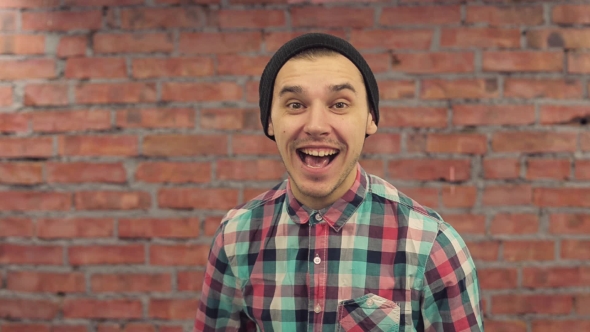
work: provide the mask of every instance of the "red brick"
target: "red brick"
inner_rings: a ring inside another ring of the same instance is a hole
[[[50,326],[45,324],[33,323],[8,323],[2,325],[2,331],[5,332],[26,332],[30,331],[41,332],[50,332]]]
[[[203,26],[204,21],[200,19],[202,11],[199,7],[170,7],[148,8],[137,7],[121,9],[120,13],[121,29],[149,29],[172,28],[197,28]]]
[[[362,55],[364,59],[365,59],[369,66],[375,74],[380,73],[386,72],[390,70],[392,59],[391,55],[388,53],[367,53]]]
[[[385,165],[383,160],[369,159],[360,159],[359,162],[361,166],[367,173],[383,178],[385,177],[384,166]]]
[[[137,137],[133,136],[63,136],[59,138],[59,151],[60,155],[69,156],[133,156],[138,154],[138,144]]]
[[[534,204],[541,207],[590,207],[590,202],[586,199],[590,193],[590,188],[535,188],[534,193]]]
[[[480,287],[484,290],[511,289],[517,288],[517,270],[514,268],[487,268],[483,269],[478,269],[478,274],[480,283]]]
[[[133,59],[132,66],[133,77],[138,78],[178,77],[193,77],[210,76],[214,74],[214,64],[213,59],[204,57],[175,57],[173,58],[143,58]]]
[[[93,110],[89,111],[51,111],[37,112],[32,114],[32,123],[34,131],[43,132],[65,132],[109,129],[111,127],[110,120],[111,115],[109,111],[103,110]]]
[[[22,30],[45,31],[61,31],[84,30],[97,30],[101,27],[102,21],[102,13],[96,9],[96,11],[56,12],[22,12]]]
[[[499,132],[494,134],[492,138],[492,149],[496,152],[513,152],[528,153],[551,152],[573,152],[577,150],[577,136],[575,133],[559,132],[538,132],[526,131],[524,132]]]
[[[11,106],[13,103],[13,94],[12,87],[8,86],[0,86],[0,107],[5,106]]]
[[[235,109],[227,108],[221,109],[215,108],[217,109],[202,109],[200,119],[200,127],[206,129],[234,130],[245,129],[262,131],[262,127],[260,121],[260,114],[258,109]]]
[[[61,219],[41,219],[37,221],[37,237],[47,239],[68,238],[91,238],[112,237],[114,230],[114,219],[78,218],[65,218]]]
[[[447,111],[445,108],[427,107],[380,107],[380,111],[379,128],[398,128],[403,127],[426,128],[444,128],[447,124]]]
[[[188,156],[211,155],[227,155],[227,136],[223,135],[180,135],[168,134],[166,135],[154,135],[146,136],[143,141],[142,151],[144,155],[151,156]]]
[[[581,133],[580,136],[580,146],[582,151],[590,151],[590,133]]]
[[[87,326],[83,325],[52,325],[51,328],[51,332],[88,332],[88,330]]]
[[[257,81],[247,81],[246,84],[246,101],[253,103],[258,103],[259,99],[259,82]]]
[[[21,162],[16,163],[0,163],[0,184],[19,184],[28,185],[43,183],[43,165],[39,163]]]
[[[350,41],[357,49],[372,49],[377,48],[381,49],[402,50],[429,50],[433,36],[433,30],[396,30],[388,29],[386,30],[352,30],[351,34]]]
[[[532,322],[532,332],[543,332],[566,331],[590,331],[590,321],[584,320],[576,320],[578,321],[570,320],[536,320]]]
[[[402,53],[393,55],[393,60],[392,71],[414,74],[443,73],[465,73],[474,71],[474,53],[442,53],[418,53],[406,54]]]
[[[60,303],[50,300],[36,300],[28,299],[6,298],[0,298],[0,318],[19,319],[31,319],[50,320],[56,317],[59,311]],[[4,325],[3,330],[4,332]]]
[[[586,5],[558,5],[553,7],[552,14],[552,22],[559,24],[590,24],[590,6]]]
[[[117,103],[139,103],[152,102],[156,101],[156,87],[155,83],[125,82],[127,83],[89,83],[77,85],[75,88],[76,101],[81,104],[94,104]]]
[[[29,127],[29,118],[28,114],[18,113],[0,113],[0,132],[9,133],[18,133],[27,132]]]
[[[158,4],[219,4],[221,0],[156,0],[157,5]],[[247,0],[240,0],[243,1],[249,1]],[[266,0],[269,1],[274,1],[272,0]],[[260,1],[258,0],[253,0],[256,1]],[[279,0],[282,1],[284,0]]]
[[[274,32],[264,32],[265,50],[268,52],[274,52],[278,50],[281,46],[290,40],[296,37],[304,34],[311,31],[288,31]],[[314,29],[313,32],[327,33],[341,38],[346,39],[345,33],[341,30],[335,29]]]
[[[426,151],[434,153],[446,153],[469,154],[484,154],[487,150],[487,139],[485,135],[481,134],[461,134],[457,133],[455,134],[429,134],[427,140]]]
[[[156,332],[156,328],[154,325],[145,323],[124,323],[122,324],[106,323],[97,325],[97,332]],[[159,330],[162,331],[162,329]],[[181,332],[183,331],[178,331]]]
[[[69,298],[64,300],[63,307],[63,312],[64,318],[106,319],[125,319],[142,318],[142,304],[140,300],[122,299],[96,300],[98,299]]]
[[[544,23],[543,7],[539,5],[533,6],[492,6],[474,5],[472,6],[467,6],[466,19],[466,23],[486,23],[491,26],[512,25],[539,25]]]
[[[428,207],[435,208],[439,206],[439,192],[438,188],[420,187],[399,187],[398,190],[412,199],[423,205]],[[395,175],[389,177],[395,178]]]
[[[504,295],[498,295],[492,296],[492,313],[495,315],[508,314],[512,315],[533,314],[569,314],[573,308],[573,299],[572,295],[560,295],[554,294],[550,295],[530,294],[532,295],[516,294],[508,294]]]
[[[462,99],[485,98],[495,98],[499,96],[498,83],[496,79],[456,79],[452,80],[440,79],[426,79],[422,81],[421,99]]]
[[[464,214],[445,214],[444,218],[446,222],[452,225],[454,229],[461,234],[475,234],[484,235],[486,226],[485,221],[486,217],[484,215]],[[445,194],[450,194],[450,190],[447,186],[443,191],[443,202],[445,199]],[[470,190],[463,190],[463,193],[461,193],[461,187],[457,187],[457,192],[463,195]],[[451,206],[453,205],[445,203],[446,206]],[[475,194],[472,199],[475,200]],[[466,196],[465,199],[470,200]],[[455,206],[461,206],[460,204]]]
[[[21,245],[17,244],[3,243],[5,244],[0,244],[0,264],[14,264],[57,265],[63,265],[63,247],[54,245],[50,246]]]
[[[67,60],[65,70],[65,78],[72,78],[83,79],[94,78],[123,78],[127,76],[125,58],[90,58],[80,57],[78,58],[71,58]]]
[[[480,240],[476,242],[465,241],[468,248],[472,256],[475,261],[498,261],[499,244],[500,245],[498,241],[490,241]]]
[[[568,73],[581,74],[586,74],[590,73],[590,53],[573,53],[571,52],[567,54],[567,63]]]
[[[85,279],[84,274],[80,272],[64,273],[25,271],[9,271],[7,278],[7,289],[14,291],[26,292],[69,293],[74,293],[85,292]]]
[[[463,27],[461,28],[448,28],[442,29],[440,43],[441,47],[448,48],[520,48],[520,30],[516,28],[471,28]]]
[[[543,49],[556,47],[568,49],[575,49],[590,48],[590,30],[586,29],[576,29],[573,28],[569,29],[553,29],[533,30],[527,31],[527,43],[529,47]]]
[[[570,178],[570,170],[571,164],[569,160],[561,159],[529,159],[527,163],[527,179],[547,179],[564,180]]]
[[[495,321],[488,318],[485,322],[485,327],[487,331],[494,332],[527,332],[528,330],[527,326],[527,322],[523,320],[518,321],[514,320],[510,321],[502,320]]]
[[[118,6],[131,5],[142,4],[145,2],[142,0],[64,0],[64,5],[69,6]]]
[[[190,188],[165,188],[158,191],[158,204],[160,208],[179,209],[189,209],[226,210],[236,206],[238,202],[238,191],[234,189],[210,188],[212,189]]]
[[[59,41],[57,49],[57,54],[59,57],[63,57],[82,56],[86,54],[86,50],[88,43],[88,37],[86,36],[72,35],[74,36],[62,36]]]
[[[575,163],[575,178],[579,180],[590,180],[590,160],[576,160]]]
[[[46,8],[55,7],[60,4],[60,0],[3,0],[0,4],[0,8]]]
[[[588,315],[590,311],[590,296],[588,295],[580,295],[575,298],[576,305],[576,310],[578,314],[584,315]]]
[[[194,110],[189,108],[175,108],[165,109],[130,109],[117,112],[116,121],[116,126],[124,128],[194,128],[195,117]]]
[[[0,54],[24,54],[28,55],[41,54],[45,54],[45,36],[38,35],[14,34],[12,35],[0,35]],[[2,17],[3,13],[0,13],[0,31],[2,31]]]
[[[29,84],[25,87],[24,94],[24,104],[28,106],[54,106],[67,105],[69,104],[68,95],[68,86],[65,84],[53,84]]]
[[[235,82],[215,82],[211,83],[207,82],[198,83],[176,82],[168,82],[163,84],[162,89],[162,101],[178,101],[182,102],[197,101],[236,101],[243,98],[243,88]]]
[[[442,193],[442,202],[445,207],[454,208],[461,208],[474,207],[477,195],[477,188],[472,186],[454,186],[448,187],[448,186],[443,188]],[[462,234],[461,230],[457,230]],[[482,223],[482,227],[483,225],[486,223]]]
[[[538,216],[534,214],[518,213],[497,213],[493,219],[490,228],[490,233],[494,235],[500,235],[533,234],[539,232],[539,220]]]
[[[165,238],[196,238],[199,236],[200,224],[200,220],[196,218],[187,218],[183,219],[119,219],[119,231],[118,233],[120,238],[156,238],[160,237]]]
[[[532,105],[483,105],[461,104],[456,104],[451,107],[453,107],[453,124],[458,125],[467,125],[471,126],[480,125],[525,125],[535,123],[535,107]]]
[[[188,244],[182,245],[160,245],[152,244],[150,248],[150,264],[158,266],[204,266],[207,262],[209,249],[209,245],[192,245]]]
[[[365,28],[374,26],[374,9],[370,8],[355,8],[337,7],[327,8],[315,6],[308,6],[304,7],[290,7],[292,27],[326,27],[331,28],[336,27]]]
[[[115,264],[141,264],[145,262],[145,252],[143,244],[131,244],[129,245],[102,245],[80,246],[69,246],[68,251],[69,263],[72,265],[92,265]]]
[[[169,53],[173,51],[173,39],[171,33],[145,33],[125,34],[99,33],[94,36],[93,43],[95,53],[152,53],[156,52],[161,53]]]
[[[530,185],[488,185],[484,190],[482,203],[486,206],[504,206],[527,205],[531,204],[532,200],[532,190]]]
[[[276,143],[265,136],[259,135],[255,135],[237,134],[233,135],[232,144],[232,150],[235,154],[240,155],[279,155]]]
[[[56,78],[56,60],[40,58],[31,59],[13,60],[10,59],[6,60],[0,60],[0,68],[3,68],[0,72],[0,80],[15,80],[39,78],[39,79],[48,78]]]
[[[135,175],[135,180],[150,183],[207,183],[211,181],[211,164],[208,162],[183,163],[165,162],[146,162],[138,165]]]
[[[151,197],[149,193],[136,191],[84,191],[75,194],[75,202],[77,210],[121,210],[148,209],[151,204]]]
[[[47,183],[126,183],[126,173],[122,163],[97,163],[74,162],[70,163],[47,163]]]
[[[4,12],[0,12],[0,32],[14,31],[17,30],[17,11],[2,11]],[[2,4],[0,4],[0,8],[2,8]]]
[[[94,274],[91,278],[92,292],[146,292],[167,292],[171,291],[171,275],[167,273],[149,274],[141,274],[135,273],[133,274]]]
[[[248,52],[258,52],[262,41],[261,32],[200,32],[198,33],[181,33],[179,40],[179,51],[183,54],[222,54]]]
[[[438,25],[460,23],[461,21],[461,14],[460,7],[456,5],[450,6],[442,6],[409,7],[397,7],[383,8],[379,20],[379,24],[384,26],[415,25]],[[369,18],[368,21],[370,22],[373,20]]]
[[[365,142],[366,143],[363,148],[363,154],[395,154],[400,152],[401,148],[401,138],[400,134],[376,133],[367,138]]]
[[[583,93],[583,89],[580,81],[572,79],[542,79],[544,80],[534,79],[508,78],[504,82],[505,87],[504,92],[505,97],[524,98],[528,99],[537,98],[566,99],[582,98]]]
[[[213,236],[219,227],[223,216],[209,216],[205,219],[203,228],[205,232],[203,232],[205,236]],[[248,201],[257,196],[267,190],[252,190],[244,189],[244,201]]]
[[[198,299],[151,299],[149,305],[149,317],[152,318],[168,320],[187,320],[194,319],[195,313],[198,307]]]
[[[580,287],[590,285],[590,268],[577,266],[578,267],[533,267],[523,268],[522,277],[523,286],[529,288],[549,288],[572,287]]]
[[[569,106],[547,105],[541,106],[540,121],[543,124],[577,124],[590,118],[590,109],[586,106]]]
[[[504,242],[503,252],[504,254],[504,260],[508,262],[533,261],[540,261],[555,260],[555,244],[553,241],[545,240],[523,240],[521,241],[508,241]]]
[[[561,72],[563,68],[563,60],[564,56],[563,52],[547,52],[525,51],[489,51],[483,53],[483,71],[490,71],[515,72]]]
[[[213,25],[218,26],[222,29],[231,28],[261,28],[284,27],[286,23],[286,18],[283,10],[262,9],[260,10],[221,10],[215,13]]]
[[[71,194],[52,191],[50,192],[2,191],[0,194],[0,211],[68,211],[71,207]]]
[[[383,100],[392,100],[414,98],[416,94],[415,82],[406,80],[402,81],[396,81],[389,80],[385,81],[378,81],[380,98]]]
[[[17,218],[9,217],[0,218],[0,237],[33,237],[34,227],[30,219]]]
[[[278,160],[258,159],[260,160],[233,160],[223,159],[217,161],[217,177],[219,180],[258,181],[279,180],[282,178],[286,171],[282,162]]]
[[[179,291],[194,291],[198,292],[201,291],[204,281],[204,271],[179,271],[177,275],[177,283]]]
[[[257,76],[261,75],[270,58],[269,56],[248,56],[226,55],[218,55],[218,75],[246,75]]]
[[[0,157],[9,158],[36,157],[38,158],[49,157],[53,155],[53,139],[49,137],[19,138],[0,138]]]
[[[470,178],[470,161],[465,159],[438,159],[434,160],[430,159],[403,159],[401,160],[391,160],[388,164],[388,171],[389,177],[399,180],[420,180],[424,181],[431,180],[449,180],[454,169],[454,181],[462,181]]]

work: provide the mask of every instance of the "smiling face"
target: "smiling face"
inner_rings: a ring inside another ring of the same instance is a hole
[[[268,133],[274,135],[280,154],[289,174],[294,196],[303,204],[313,209],[321,209],[333,203],[345,193],[353,184],[356,176],[356,166],[362,150],[366,134],[375,134],[377,127],[369,110],[364,82],[361,73],[353,63],[345,57],[337,53],[313,58],[293,58],[286,62],[279,72],[275,80]]]

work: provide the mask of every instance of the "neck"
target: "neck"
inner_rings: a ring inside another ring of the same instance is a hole
[[[354,167],[344,179],[341,183],[337,184],[336,188],[330,193],[327,196],[319,197],[310,196],[306,195],[300,191],[295,182],[290,179],[292,185],[291,190],[294,196],[300,203],[309,208],[315,210],[320,210],[325,208],[331,205],[344,195],[353,185],[355,181],[357,173],[357,167]]]

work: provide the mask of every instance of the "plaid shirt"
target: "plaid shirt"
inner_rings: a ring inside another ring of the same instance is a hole
[[[288,180],[251,201],[228,212],[215,236],[209,257],[202,294],[193,331],[394,331],[484,331],[476,270],[470,254],[458,233],[435,212],[420,205],[380,178],[368,174],[358,165],[356,181],[343,197],[327,208],[317,211],[303,206],[293,197]]]

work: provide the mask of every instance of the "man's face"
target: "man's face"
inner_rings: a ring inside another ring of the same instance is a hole
[[[275,80],[268,133],[274,135],[280,154],[290,176],[294,195],[302,204],[314,209],[323,208],[340,198],[353,184],[356,174],[356,164],[360,156],[366,134],[373,134],[378,129],[368,108],[366,91],[361,73],[351,61],[339,54],[321,56],[312,60],[304,59],[291,59],[280,70]]]

